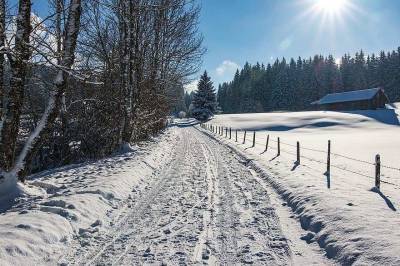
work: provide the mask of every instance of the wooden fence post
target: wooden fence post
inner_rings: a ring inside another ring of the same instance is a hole
[[[227,139],[228,133],[228,128],[226,126],[225,131],[225,136]]]
[[[245,144],[247,131],[245,130],[244,134],[243,143],[244,144]]]
[[[298,140],[297,143],[297,162],[296,162],[299,166],[300,164],[300,144]]]
[[[327,170],[326,174],[329,175],[330,175],[330,166],[331,162],[330,164],[331,150],[331,142],[332,141],[328,140],[328,147],[327,162]]]
[[[238,131],[236,128],[235,133],[235,142],[238,142]]]
[[[253,131],[253,143],[252,147],[255,147],[255,141],[256,133],[257,132]]]
[[[380,156],[378,153],[375,158],[375,187],[378,189],[380,189],[380,180],[381,164]]]
[[[269,141],[269,135],[268,133],[267,138],[265,149],[265,153],[268,149]]]
[[[232,137],[232,129],[230,126],[229,131],[229,139],[233,138]]]
[[[280,156],[280,139],[278,136],[278,141],[277,145],[278,151],[277,152],[277,156]]]

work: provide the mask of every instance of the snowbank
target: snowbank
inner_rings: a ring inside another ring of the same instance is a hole
[[[124,210],[120,208],[131,194],[141,190],[149,182],[154,170],[154,166],[169,160],[169,153],[176,137],[173,128],[155,141],[145,143],[133,152],[125,153],[96,162],[69,166],[31,176],[26,185],[20,185],[23,193],[16,197],[9,208],[1,213],[0,226],[0,265],[41,265],[46,264],[53,265],[60,261],[68,262],[68,257],[60,257],[75,240],[84,245],[90,235],[100,234],[110,226],[110,221]]]
[[[400,145],[400,138],[396,138],[400,133],[400,126],[397,109],[390,109],[386,110],[345,112],[332,112],[328,111],[281,113],[242,114],[232,115],[217,115],[209,124],[231,127],[237,129],[252,131],[257,130],[256,141],[264,145],[268,134],[270,135],[271,147],[276,147],[275,142],[279,136],[283,143],[295,145],[298,140],[301,146],[319,150],[326,151],[328,139],[332,141],[332,152],[357,159],[374,163],[376,153],[381,155],[381,164],[400,167],[399,153]],[[303,150],[303,154],[312,158],[325,160],[325,156]],[[361,166],[361,169],[352,169],[370,174],[371,168],[365,169],[365,165],[360,165],[351,163],[350,166]],[[283,144],[281,148],[295,153],[293,147]],[[387,178],[393,178],[400,175],[387,171]],[[346,165],[346,161],[337,158],[335,162]],[[243,141],[243,133],[239,132],[239,141]],[[247,138],[251,142],[252,135],[247,134]]]
[[[396,108],[391,110],[363,111],[350,113],[330,112],[312,112],[226,115],[217,116],[209,123],[211,124],[256,131],[256,146],[252,148],[252,134],[247,135],[248,141],[242,145],[243,133],[239,131],[238,142],[235,142],[235,133],[231,139],[212,134],[238,152],[249,161],[249,165],[262,175],[264,179],[270,183],[286,204],[290,206],[305,231],[302,239],[307,242],[316,242],[325,250],[328,257],[337,260],[340,264],[374,265],[378,264],[389,265],[400,265],[400,231],[396,229],[399,223],[400,187],[400,171],[396,169],[382,168],[382,180],[386,182],[381,185],[381,191],[374,188],[374,169],[373,160],[376,153],[380,153],[384,164],[395,168],[400,166],[398,151],[400,150],[400,130]],[[324,174],[326,170],[326,152],[328,139],[332,139],[333,151],[339,155],[332,155],[332,167],[330,177]],[[295,144],[299,140],[302,147],[307,147],[324,152],[301,149],[301,165],[296,164],[296,151]],[[277,157],[277,145],[275,141],[278,136],[283,140],[281,155]],[[265,152],[266,136],[270,134],[269,150]],[[345,157],[358,159],[352,160]],[[338,156],[342,154],[347,157]]]
[[[174,121],[172,125],[177,125],[175,126],[182,127],[193,126],[199,123],[199,121],[193,118],[183,118],[181,119],[174,119]]]

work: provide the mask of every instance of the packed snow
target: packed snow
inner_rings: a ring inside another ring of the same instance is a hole
[[[188,119],[177,120],[160,136],[137,146],[124,145],[118,153],[106,159],[47,171],[31,176],[25,184],[17,184],[16,189],[2,198],[0,225],[0,265],[7,265],[137,265],[218,264],[319,265],[348,264],[369,265],[373,264],[394,265],[399,264],[400,234],[398,230],[399,176],[396,166],[396,152],[400,144],[394,137],[399,129],[396,105],[391,109],[348,113],[330,112],[316,112],[222,115],[215,116],[208,124],[233,127],[231,138],[219,135],[201,127],[196,120]],[[381,190],[374,188],[374,156],[377,151],[382,155],[382,164],[394,169],[382,168]],[[332,167],[330,176],[325,175],[326,148],[328,139],[332,140]],[[301,144],[301,164],[295,164],[295,143],[299,139]],[[235,141],[235,129],[248,130],[247,139],[243,145],[243,131],[238,131],[238,142]],[[276,156],[276,139],[281,137],[281,156]],[[252,147],[252,130],[256,130],[256,146]],[[264,151],[268,133],[270,137],[268,150]]]
[[[289,206],[302,226],[307,231],[302,238],[308,243],[318,243],[326,252],[327,256],[343,264],[354,264],[370,265],[374,264],[395,265],[400,264],[400,233],[397,229],[399,221],[398,209],[400,202],[400,162],[399,152],[400,148],[398,111],[395,103],[391,108],[383,110],[346,112],[329,112],[321,111],[309,112],[217,115],[208,123],[217,126],[232,127],[231,140],[224,130],[223,136],[207,132],[238,152],[251,161],[250,165],[273,187],[283,202]],[[380,191],[375,186],[375,167],[374,162],[376,154],[380,154],[382,163],[381,176],[382,181]],[[327,146],[328,140],[332,140],[331,170],[330,175],[326,175]],[[301,164],[296,163],[296,141],[300,142]],[[277,156],[277,137],[281,140],[281,155]],[[252,147],[253,131],[256,131],[256,146]],[[243,130],[247,130],[247,140],[243,145]],[[270,137],[268,150],[264,151],[268,134]],[[238,141],[236,142],[236,129],[238,129]]]
[[[272,187],[257,173],[249,168],[244,158],[200,131],[198,126],[193,126],[197,121],[184,119],[178,121],[161,136],[137,147],[124,148],[119,152],[126,152],[103,160],[43,172],[29,178],[26,185],[19,184],[20,193],[3,212],[0,221],[0,265],[84,265],[174,265],[183,264],[196,265],[205,264],[214,265],[261,264],[278,265],[303,264],[326,265],[334,264],[323,255],[323,251],[315,244],[306,244],[301,238],[299,226],[288,218],[291,214],[273,197],[269,197]]]
[[[158,139],[147,143],[136,151],[130,147],[130,149],[124,149],[125,153],[95,162],[73,165],[50,171],[46,171],[30,177],[26,184],[17,184],[18,191],[6,194],[2,200],[0,224],[0,265],[53,265],[59,263],[68,264],[68,250],[91,245],[92,239],[99,237],[111,227],[111,222],[122,214],[128,208],[127,202],[136,189],[143,188],[151,181],[154,174],[154,167],[164,163],[169,157],[175,135],[168,132]]]

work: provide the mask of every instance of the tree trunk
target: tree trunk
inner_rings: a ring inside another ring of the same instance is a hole
[[[63,32],[61,26],[62,26],[63,10],[64,4],[64,0],[55,0],[56,21],[55,25],[56,29],[55,28],[57,47],[57,64],[61,66],[62,60],[62,54]],[[69,147],[67,137],[67,131],[68,121],[66,103],[66,96],[64,91],[62,96],[61,111],[60,115],[61,119],[61,134],[62,140],[60,154],[61,152],[61,158],[64,158],[64,155],[68,153]]]
[[[3,108],[5,95],[4,84],[4,54],[1,53],[0,56],[0,120],[4,119],[3,118]],[[0,47],[4,48],[5,44],[5,0],[0,0]]]
[[[136,45],[135,37],[138,33],[135,28],[137,16],[136,11],[140,9],[140,1],[132,1],[134,0],[127,1],[123,1],[124,10],[122,13],[121,17],[123,21],[123,26],[119,30],[123,30],[122,41],[124,51],[121,63],[121,67],[124,76],[122,86],[124,101],[124,121],[122,129],[122,143],[129,143],[132,138],[133,124],[136,95],[134,85],[134,64],[136,61],[134,52],[132,48]]]
[[[128,34],[128,22],[129,11],[126,0],[119,0],[118,5],[119,32],[120,40],[120,81],[121,103],[121,108],[122,116],[121,120],[120,139],[120,145],[126,143],[130,141],[129,130],[130,119],[129,100],[128,78],[129,74],[129,57],[128,53],[129,49]]]
[[[59,70],[58,74],[54,82],[54,88],[52,92],[45,112],[42,116],[41,120],[26,142],[18,158],[15,166],[13,172],[18,175],[21,181],[24,181],[24,178],[27,172],[27,169],[38,150],[49,132],[60,112],[62,102],[62,98],[67,84],[68,74],[64,69],[70,70],[75,60],[75,51],[79,32],[81,13],[81,0],[72,0],[70,4],[71,5],[66,25],[65,34],[61,64],[62,70]]]
[[[8,171],[13,165],[20,121],[21,112],[24,98],[24,88],[28,63],[30,56],[29,39],[31,31],[31,25],[30,21],[31,13],[31,0],[20,0],[17,21],[17,29],[15,37],[15,52],[11,61],[11,68],[10,91],[5,110],[3,124],[1,130],[0,155],[0,168],[4,171]]]

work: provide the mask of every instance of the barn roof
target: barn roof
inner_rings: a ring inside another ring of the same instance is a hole
[[[338,93],[328,94],[319,100],[312,103],[313,104],[319,105],[335,103],[343,102],[347,102],[364,100],[368,100],[373,98],[381,89],[379,88],[372,88],[370,89],[359,90],[340,93]]]

